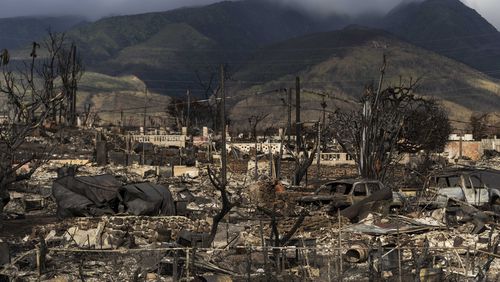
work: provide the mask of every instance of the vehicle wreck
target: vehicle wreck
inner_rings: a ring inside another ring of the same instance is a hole
[[[297,199],[299,204],[305,206],[324,206],[327,211],[334,215],[339,211],[341,215],[350,219],[354,219],[362,213],[373,211],[378,208],[378,211],[386,210],[386,212],[402,207],[405,197],[402,193],[393,191],[392,189],[385,187],[379,180],[355,179],[340,179],[334,181],[328,182],[322,185],[311,195],[303,196]]]
[[[488,205],[491,207],[500,204],[500,191],[496,189],[492,189],[486,186],[483,182],[479,171],[459,169],[450,170],[440,171],[430,176],[425,186],[424,193],[433,193],[437,195],[434,200],[438,203],[446,203],[448,198],[451,198],[455,200],[462,201],[477,207]]]

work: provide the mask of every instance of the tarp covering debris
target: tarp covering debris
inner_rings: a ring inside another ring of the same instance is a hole
[[[112,175],[101,175],[97,176],[83,176],[81,177],[67,176],[54,180],[52,192],[56,200],[58,208],[56,213],[59,217],[82,216],[97,216],[105,214],[112,214],[118,211],[120,182]]]
[[[149,183],[139,183],[137,184],[132,184],[124,186],[121,190],[120,193],[127,212],[136,215],[175,215],[175,204],[172,196],[169,190],[165,186]]]
[[[115,214],[122,210],[122,205],[125,212],[135,215],[175,215],[175,204],[172,196],[167,187],[160,185],[149,183],[141,183],[122,186],[121,182],[111,175],[101,175],[97,176],[85,176],[81,177],[69,176],[62,177],[54,181],[53,186],[53,194],[56,200],[58,208],[56,213],[60,218],[75,216],[98,216],[108,214]]]

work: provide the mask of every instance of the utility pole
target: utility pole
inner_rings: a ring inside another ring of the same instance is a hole
[[[325,100],[325,96],[323,96],[321,105],[322,109],[322,124],[323,128],[321,129],[325,129],[326,123],[326,110],[327,104]]]
[[[287,105],[288,113],[287,128],[288,126],[287,133],[288,133],[287,140],[287,147],[290,148],[291,136],[292,128],[291,124],[292,106],[292,88],[288,88],[287,91]]]
[[[296,80],[296,152],[299,153],[302,147],[301,132],[301,124],[300,103],[300,79],[297,75]]]
[[[459,135],[459,159],[462,159],[463,153],[463,136],[464,136],[463,132],[460,132]]]
[[[316,179],[318,187],[319,187],[320,173],[320,166],[321,148],[321,128],[322,124],[319,122],[316,124],[318,125],[317,132],[318,143],[317,146],[317,164]]]
[[[147,85],[145,88],[144,111],[143,127],[142,150],[142,163],[144,166],[145,162],[145,148],[146,129],[146,125],[147,107],[147,92],[148,94]]]
[[[221,129],[222,139],[221,158],[222,162],[221,175],[221,187],[224,188],[227,183],[227,175],[226,177],[227,169],[227,163],[226,140],[226,128],[225,105],[225,101],[226,97],[225,88],[225,72],[224,65],[220,65],[221,78],[221,94],[222,98],[221,103]]]
[[[77,90],[76,75],[76,64],[77,66],[76,57],[76,52],[77,52],[75,43],[74,45],[73,43],[71,48],[72,62],[72,87],[71,100],[70,98],[71,103],[71,107],[70,111],[71,115],[71,125],[74,126],[76,125],[76,94]]]
[[[258,142],[256,132],[256,128],[258,121],[258,117],[256,116],[252,116],[249,118],[249,122],[252,132],[252,133],[254,140],[255,155],[254,172],[254,179],[257,180],[258,178],[258,148],[257,150]]]
[[[269,165],[270,168],[269,173],[270,178],[273,179],[273,172],[274,168],[273,163],[273,158],[271,142],[271,138],[269,136],[268,139],[268,151],[270,164]]]
[[[187,93],[187,121],[186,119],[187,134],[189,137],[190,125],[190,98],[191,94],[189,89],[188,88],[186,95]]]
[[[144,110],[143,125],[143,134],[145,134],[146,130],[146,125],[147,109],[147,98],[148,90],[146,85],[145,90],[144,106]]]
[[[120,114],[120,124],[123,131],[124,123],[124,113],[123,109],[121,109]]]

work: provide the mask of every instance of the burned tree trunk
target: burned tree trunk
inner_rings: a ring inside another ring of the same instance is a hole
[[[55,146],[48,146],[36,154],[22,147],[26,142],[26,138],[30,136],[37,130],[44,130],[43,124],[46,120],[53,116],[64,100],[64,86],[58,86],[53,81],[60,78],[63,72],[57,62],[58,58],[61,58],[64,47],[63,38],[50,34],[50,39],[46,46],[49,50],[48,55],[42,62],[38,62],[36,51],[41,46],[34,42],[31,54],[32,61],[23,69],[15,68],[15,71],[10,68],[8,52],[4,50],[1,55],[0,65],[2,69],[0,81],[0,92],[7,97],[7,103],[3,105],[7,121],[0,125],[0,213],[9,200],[8,189],[13,183],[29,179],[39,166],[48,161]],[[21,173],[21,168],[29,164],[28,170]]]
[[[293,184],[295,185],[299,185],[302,180],[306,175],[308,171],[308,169],[312,164],[316,155],[315,151],[316,152],[319,145],[318,141],[320,141],[316,138],[315,143],[309,156],[307,154],[307,150],[303,149],[304,150],[299,151],[298,155],[295,156],[295,167],[293,180]]]
[[[215,176],[214,172],[208,167],[207,167],[209,178],[212,184],[221,194],[221,200],[222,206],[218,213],[213,217],[213,221],[210,232],[209,238],[209,242],[213,242],[215,238],[217,232],[218,226],[221,221],[230,211],[235,205],[229,200],[229,196],[225,185],[222,184]]]

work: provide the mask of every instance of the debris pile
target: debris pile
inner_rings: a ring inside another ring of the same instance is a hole
[[[422,281],[495,280],[500,272],[500,232],[497,224],[500,214],[500,193],[485,181],[495,182],[495,177],[487,174],[497,168],[498,156],[482,160],[476,168],[434,169],[425,180],[424,187],[401,187],[401,182],[385,183],[376,180],[351,177],[357,171],[354,166],[318,167],[320,178],[305,185],[293,185],[294,162],[282,161],[278,170],[264,156],[258,164],[258,178],[254,177],[254,160],[233,154],[228,162],[227,184],[220,184],[221,162],[209,157],[191,163],[191,153],[147,145],[133,154],[140,155],[142,149],[158,154],[155,158],[134,164],[110,159],[104,166],[89,159],[80,163],[78,147],[73,155],[67,154],[40,167],[30,180],[18,183],[10,192],[11,199],[5,210],[0,245],[0,279],[64,281],[172,281],[200,279],[279,281],[287,280],[308,281],[360,281],[418,279]],[[87,151],[87,141],[75,134],[74,141]],[[108,142],[116,142],[113,147],[126,146],[122,139],[107,137]],[[399,167],[391,178],[411,177]],[[74,157],[75,167],[69,159],[61,163],[62,157]],[[158,161],[179,158],[171,163]],[[35,142],[45,142],[42,137]],[[306,177],[313,175],[312,169]]]

